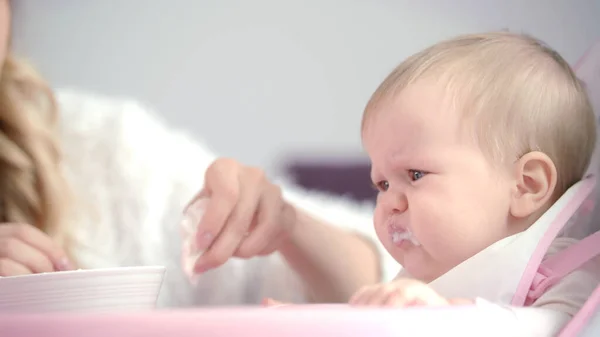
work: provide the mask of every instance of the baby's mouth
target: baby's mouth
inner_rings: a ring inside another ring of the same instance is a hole
[[[420,246],[420,244],[416,238],[414,236],[409,230],[403,230],[395,229],[391,232],[392,242],[393,244],[397,246],[401,245],[404,241],[410,241],[413,245],[418,246]]]

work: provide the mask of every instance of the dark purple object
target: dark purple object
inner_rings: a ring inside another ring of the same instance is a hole
[[[370,178],[370,164],[362,160],[358,160],[351,162],[333,162],[313,160],[296,160],[287,166],[287,174],[300,186],[306,189],[315,190],[340,195],[351,198],[358,201],[366,201],[375,202],[377,192],[373,189]]]

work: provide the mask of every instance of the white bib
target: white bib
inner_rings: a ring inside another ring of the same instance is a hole
[[[493,244],[455,267],[429,284],[435,290],[441,295],[447,298],[481,298],[501,304],[512,304],[527,269],[534,267],[536,272],[542,257],[538,257],[538,263],[530,263],[540,249],[545,254],[550,242],[559,234],[587,198],[591,195],[595,182],[587,179],[574,185],[546,212],[531,226],[525,231],[503,239]],[[398,276],[403,277],[411,277],[403,269]],[[549,241],[544,246],[543,241]]]

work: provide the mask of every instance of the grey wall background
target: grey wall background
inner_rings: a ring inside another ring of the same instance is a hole
[[[544,40],[573,62],[600,36],[600,1],[596,0],[446,0],[405,1],[399,0],[161,0],[20,0],[12,2],[14,9],[13,43],[17,52],[30,58],[55,87],[79,88],[110,95],[133,97],[154,107],[173,125],[193,132],[220,153],[276,172],[282,155],[301,152],[322,156],[360,156],[359,124],[363,106],[374,89],[387,73],[405,57],[438,40],[463,33],[507,28],[532,34]]]

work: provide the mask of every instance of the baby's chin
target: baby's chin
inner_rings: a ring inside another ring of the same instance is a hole
[[[433,281],[443,275],[448,271],[441,271],[429,268],[422,268],[425,266],[414,267],[410,266],[405,268],[410,278],[418,280],[425,283],[429,283]]]
[[[395,249],[390,253],[395,260],[400,264],[407,275],[402,275],[405,277],[416,279],[423,282],[428,283],[438,278],[453,268],[451,267],[442,267],[437,262],[432,260],[430,256],[420,247],[412,247],[412,249],[406,250]]]
[[[424,253],[421,244],[414,243],[409,240],[403,240],[400,242],[394,242],[392,239],[385,243],[385,247],[390,254],[396,261],[402,265],[404,265],[404,261],[414,255],[420,255]]]

